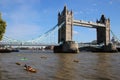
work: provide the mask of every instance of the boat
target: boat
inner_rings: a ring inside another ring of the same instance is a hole
[[[0,49],[0,53],[9,53],[13,51],[10,49]]]
[[[80,61],[78,60],[74,60],[72,61],[78,63]]]
[[[12,52],[19,52],[19,50],[17,49],[12,49]]]
[[[34,73],[36,73],[38,71],[30,66],[25,65],[24,68],[24,70]]]

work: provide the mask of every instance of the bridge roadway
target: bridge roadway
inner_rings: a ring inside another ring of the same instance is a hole
[[[45,43],[47,44],[43,43],[45,44],[41,43],[37,43],[27,42],[0,42],[0,45],[7,46],[58,46],[60,44],[54,43]],[[91,43],[78,43],[79,48],[80,47],[89,46],[99,46],[99,45]]]
[[[1,43],[0,41],[0,45],[7,46],[57,46],[59,44],[52,43],[54,44],[50,43],[43,44],[41,43],[28,43],[30,42],[22,43],[18,43],[12,42],[14,43],[10,42],[12,43]]]
[[[36,43],[38,44],[33,43],[35,44],[30,43],[26,42],[28,43],[1,43],[0,41],[0,45],[7,46],[22,46],[20,47],[24,46],[22,47],[31,46],[29,47],[33,46],[37,46],[35,47],[39,46],[37,47],[42,46],[58,46],[60,44],[54,44],[56,43],[51,44],[53,43],[49,44],[45,44],[39,43],[40,44]],[[87,46],[91,47],[89,46],[99,48],[103,46],[103,44],[99,45],[95,43],[78,43],[78,46],[79,48],[84,47],[89,47]],[[116,45],[117,46],[115,47],[120,49],[120,44]]]
[[[73,25],[76,26],[82,26],[90,28],[94,28],[101,27],[105,27],[105,25],[103,24],[97,23],[90,21],[77,20],[73,20]]]

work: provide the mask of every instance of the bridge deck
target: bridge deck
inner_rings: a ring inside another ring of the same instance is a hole
[[[90,21],[86,22],[88,21],[78,20],[73,20],[73,25],[76,26],[82,26],[90,28],[94,28],[101,27],[105,27],[105,25],[103,24],[92,22]]]

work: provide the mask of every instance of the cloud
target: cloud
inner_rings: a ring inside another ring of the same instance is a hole
[[[75,11],[74,13],[75,15],[82,14],[85,12],[83,11],[77,11],[79,12]]]
[[[97,30],[93,28],[88,28],[88,30],[92,32]]]
[[[75,10],[74,14],[77,15],[80,13],[76,11]]]
[[[29,38],[30,39],[35,35],[40,33],[39,30],[40,32],[40,28],[39,27],[41,26],[36,25],[22,24],[17,24],[13,25],[11,26],[13,27],[7,28],[6,35],[9,37],[16,39],[16,38],[22,40],[27,40]]]
[[[82,14],[85,12],[81,11],[78,13]]]
[[[14,6],[16,4],[18,5],[19,4],[20,5],[26,4],[26,5],[36,4],[41,2],[41,0],[12,0],[12,1],[11,0],[0,0],[0,5],[1,5],[5,7],[5,6],[13,5]],[[14,4],[14,5],[13,5]]]
[[[23,40],[24,39],[30,39],[34,36],[38,34],[38,36],[40,35],[40,31],[44,29],[41,27],[39,21],[40,23],[40,17],[41,17],[40,13],[33,8],[34,3],[38,3],[36,2],[41,0],[30,0],[29,1],[29,3],[25,2],[29,0],[26,0],[11,0],[13,1],[7,0],[3,0],[0,2],[0,6],[1,4],[3,9],[7,9],[8,7],[8,10],[5,10],[3,13],[3,18],[4,16],[6,20],[5,20],[7,23],[7,27],[5,35],[9,37],[15,38]],[[14,7],[9,7],[13,5],[14,5]]]
[[[80,33],[77,31],[73,31],[73,35],[74,34],[76,35]]]
[[[2,8],[0,8],[1,9],[3,9],[3,19],[7,22],[7,26],[5,34],[5,36],[10,37],[14,39],[21,40],[29,40],[34,39],[41,35],[42,34],[47,31],[52,23],[50,23],[52,22],[48,19],[51,18],[51,17],[48,17],[50,13],[53,14],[53,12],[51,12],[51,10],[47,8],[43,9],[40,7],[38,8],[39,5],[41,0],[11,0],[13,1],[7,0],[4,0],[0,1],[0,7],[2,4]],[[53,18],[53,15],[52,17]],[[47,23],[49,24],[46,24]]]
[[[113,3],[113,1],[112,0],[108,2],[110,3],[108,4],[112,5]]]
[[[94,2],[93,6],[97,6],[96,2],[95,4]]]
[[[80,11],[75,11],[74,13],[76,16],[81,15],[87,15],[92,14],[99,11],[98,10],[97,8],[86,8]]]

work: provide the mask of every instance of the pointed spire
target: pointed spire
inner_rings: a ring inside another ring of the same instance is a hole
[[[108,18],[108,21],[110,21],[110,18]]]
[[[58,14],[59,17],[61,15],[59,11]]]
[[[67,11],[67,8],[65,4],[64,7],[64,11]]]
[[[96,23],[99,23],[98,19],[97,18]]]
[[[100,22],[103,23],[105,23],[106,18],[105,17],[103,13],[101,16]]]
[[[71,9],[71,14],[73,14],[72,10]]]
[[[106,19],[104,15],[105,14],[102,14],[101,19]]]
[[[65,8],[67,9],[67,6],[65,4],[64,7]]]

